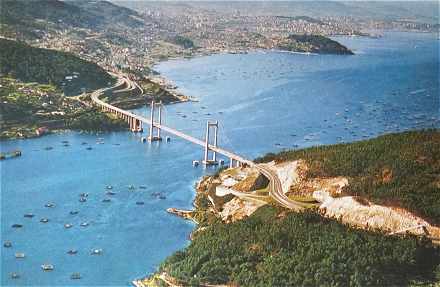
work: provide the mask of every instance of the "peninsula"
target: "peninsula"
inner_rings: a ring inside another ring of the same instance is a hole
[[[351,55],[355,54],[352,51],[338,42],[331,39],[327,37],[320,35],[300,35],[292,34],[280,41],[278,45],[278,49],[294,52],[325,54]]]
[[[168,211],[197,222],[198,228],[193,232],[191,244],[183,250],[177,252],[162,263],[157,273],[149,278],[133,282],[137,286],[296,286],[309,285],[316,286],[324,284],[349,286],[354,285],[364,286],[368,284],[405,286],[437,282],[440,278],[440,237],[438,199],[436,195],[440,186],[438,164],[432,164],[438,160],[440,133],[437,129],[386,135],[370,140],[348,144],[317,147],[268,155],[256,160],[260,162],[271,162],[272,168],[276,170],[288,197],[304,203],[305,209],[299,213],[281,207],[270,198],[266,181],[257,171],[247,168],[238,168],[223,170],[212,176],[205,177],[198,183],[196,197],[194,202],[195,210],[189,212],[173,209]],[[350,262],[345,264],[333,262]]]

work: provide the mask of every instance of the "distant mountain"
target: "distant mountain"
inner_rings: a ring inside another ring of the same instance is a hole
[[[106,1],[71,1],[49,0],[0,0],[0,23],[4,25],[2,29],[2,34],[7,35],[17,33],[32,38],[37,38],[41,35],[41,31],[62,29],[70,27],[81,28],[87,28],[93,30],[99,30],[117,27],[132,28],[141,27],[143,24],[141,17],[134,11],[127,8],[121,7]]]
[[[108,83],[113,81],[112,77],[103,69],[95,64],[79,58],[69,53],[32,47],[26,44],[10,40],[0,38],[0,74],[6,75],[24,82],[35,82],[43,84],[52,84],[64,90],[65,93],[69,95],[81,93],[82,89],[92,90],[106,86]]]
[[[429,23],[439,23],[439,1],[316,1],[312,0],[308,1],[162,1],[131,1],[111,0],[112,2],[135,9],[139,11],[146,8],[151,8],[164,7],[168,12],[174,6],[178,10],[187,10],[191,8],[215,11],[221,13],[239,13],[243,15],[259,15],[282,16],[306,16],[316,18],[320,17],[339,16],[346,16],[364,19],[389,20],[409,19],[420,22]]]

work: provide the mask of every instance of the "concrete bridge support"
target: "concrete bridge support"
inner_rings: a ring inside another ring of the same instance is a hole
[[[155,116],[155,106],[158,106],[158,120],[157,124],[160,126],[162,123],[161,116],[162,112],[162,102],[157,103],[157,104],[152,101],[151,100],[150,113],[150,126],[148,139],[150,142],[155,141],[160,141],[162,140],[161,135],[161,131],[160,127],[156,127],[155,126],[154,120]],[[154,129],[156,128],[156,135],[154,135]]]
[[[242,166],[242,163],[239,161],[235,160],[232,158],[230,158],[229,164],[229,168],[240,167]]]
[[[216,153],[214,150],[211,159],[209,159],[209,153],[210,147],[209,149],[210,141],[210,130],[212,126],[214,129],[214,141],[212,145],[217,148],[218,132],[218,121],[212,122],[207,122],[206,130],[205,145],[204,158],[203,163],[206,165],[214,165],[218,164],[216,157]]]

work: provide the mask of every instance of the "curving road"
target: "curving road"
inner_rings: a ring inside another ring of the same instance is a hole
[[[209,149],[225,156],[252,167],[254,167],[269,179],[269,195],[283,207],[294,210],[301,210],[307,206],[303,203],[291,200],[284,194],[281,182],[278,177],[275,171],[265,164],[257,164],[238,155],[221,148],[209,144]],[[103,95],[105,91],[111,90],[115,93],[119,93],[123,92],[132,91],[137,89],[143,92],[142,88],[126,77],[122,75],[111,73],[114,76],[119,78],[114,86],[97,90],[92,93],[91,96],[92,101],[97,105],[103,108],[119,115],[123,115],[127,117],[136,119],[148,125],[151,123],[149,119],[111,105],[99,99],[99,97]],[[158,123],[153,122],[153,125],[157,128],[193,143],[205,147],[205,141],[193,137],[174,129]]]

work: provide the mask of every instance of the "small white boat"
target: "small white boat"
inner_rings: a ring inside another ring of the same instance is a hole
[[[55,267],[51,264],[42,264],[41,267],[44,271],[52,271],[54,268]]]
[[[16,253],[15,254],[15,258],[25,258],[25,254],[20,252]]]
[[[65,226],[64,227],[67,229],[73,227],[73,225],[68,223],[63,225]]]
[[[94,249],[91,251],[91,255],[101,255],[103,251],[102,249]]]

